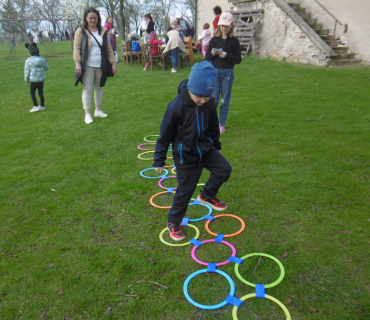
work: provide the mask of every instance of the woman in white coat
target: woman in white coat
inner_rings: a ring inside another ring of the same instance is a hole
[[[176,73],[177,71],[179,60],[179,56],[180,54],[185,57],[187,52],[184,43],[181,38],[178,31],[172,29],[174,28],[170,27],[169,26],[167,34],[166,43],[167,44],[165,49],[163,52],[163,56],[165,56],[169,54],[171,54],[172,61],[173,67],[170,72]]]

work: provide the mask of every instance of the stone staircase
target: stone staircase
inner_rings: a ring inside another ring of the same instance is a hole
[[[344,45],[339,39],[335,39],[333,43],[333,47],[332,49],[335,53],[335,55],[331,56],[331,60],[328,59],[327,66],[334,66],[353,65],[362,63],[362,59],[356,59],[355,56],[357,54],[349,52],[348,46]],[[298,13],[302,18],[330,47],[333,38],[333,34],[327,29],[323,29],[323,25],[317,22],[317,19],[311,17],[311,15],[308,11],[307,13],[305,8],[302,8],[300,4],[296,3],[288,3],[294,11]]]

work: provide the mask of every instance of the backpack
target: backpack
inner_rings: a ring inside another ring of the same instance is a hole
[[[191,36],[192,38],[195,34],[195,30],[194,27],[193,27],[189,24],[187,20],[183,19],[183,22],[184,20],[187,27],[187,30],[185,36],[187,37]]]

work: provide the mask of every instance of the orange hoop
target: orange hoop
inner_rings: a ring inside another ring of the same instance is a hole
[[[167,207],[161,206],[157,206],[159,205],[154,204],[153,199],[154,201],[154,198],[162,194],[166,194],[170,192],[165,191],[164,192],[160,192],[154,195],[150,198],[150,204],[154,207],[161,209],[170,209],[172,208],[172,204],[171,206],[165,206]],[[175,191],[173,191],[170,193],[174,194],[177,192]]]
[[[229,214],[221,214],[213,217],[216,218],[224,216],[232,217],[237,219],[241,222],[242,226],[240,230],[235,233],[226,235],[224,235],[225,239],[226,237],[230,237],[238,235],[245,229],[245,224],[244,220],[243,220],[239,217],[235,215]],[[211,231],[210,232],[209,225],[211,221],[212,220],[208,220],[205,225],[205,228],[207,232],[214,236],[217,236],[217,234]]]

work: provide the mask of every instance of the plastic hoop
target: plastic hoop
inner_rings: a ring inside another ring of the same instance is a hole
[[[154,142],[155,144],[157,141],[158,140],[152,141],[154,140],[149,140],[148,137],[159,137],[159,135],[149,135],[144,137],[144,141],[152,143]]]
[[[208,205],[201,203],[190,203],[187,205],[191,206],[189,205],[200,205],[205,207],[208,208],[209,212],[204,216],[200,218],[196,219],[189,219],[189,221],[196,222],[196,221],[200,221],[205,219],[205,216],[210,215],[211,215],[213,211],[211,207]]]
[[[245,229],[245,222],[239,217],[234,215],[228,214],[221,214],[213,217],[216,218],[224,216],[232,217],[237,219],[241,222],[242,226],[240,230],[232,234],[224,235],[225,239],[226,237],[230,237],[238,235]],[[209,229],[209,225],[211,221],[209,220],[208,220],[205,225],[205,229],[208,230],[206,231],[212,235],[217,236],[217,234],[213,232]]]
[[[177,174],[176,169],[176,167],[174,167],[171,171],[172,174],[176,175]]]
[[[195,306],[202,309],[206,309],[210,310],[220,308],[224,306],[229,303],[225,300],[217,305],[203,305],[196,302],[191,298],[188,292],[188,287],[189,283],[195,276],[203,273],[207,273],[208,271],[207,269],[203,269],[197,271],[192,274],[186,279],[184,283],[183,290],[185,296],[188,301]],[[232,279],[224,272],[220,270],[216,269],[213,271],[225,277],[228,281],[230,285],[230,291],[229,295],[233,296],[235,292],[235,286]]]
[[[162,181],[164,180],[163,178],[159,180],[158,183],[158,184],[160,188],[168,190],[168,188],[162,186]],[[167,179],[172,178],[176,178],[176,176],[168,176],[166,177]],[[171,188],[174,190],[178,189],[177,188],[176,186],[175,188]]]
[[[198,259],[195,254],[196,250],[197,250],[198,246],[194,246],[191,252],[191,255],[194,260],[199,264],[208,266],[208,263],[203,262]],[[228,246],[232,249],[232,256],[234,256],[234,258],[236,254],[236,250],[234,246],[228,242],[223,240],[222,243]],[[216,263],[216,266],[221,266],[226,264],[230,262],[230,260],[226,260],[226,261],[220,263]],[[203,243],[215,242],[215,239],[211,239],[209,240],[201,241],[201,243],[205,244]]]
[[[148,150],[150,151],[145,151],[139,154],[138,157],[141,160],[154,160],[154,157],[150,158],[143,158],[142,155],[150,153],[153,153],[154,155],[155,151],[156,150]],[[171,159],[174,157],[166,157],[166,159]]]
[[[167,242],[163,239],[163,235],[168,229],[166,226],[160,233],[159,238],[161,242],[167,245],[172,246],[185,246],[190,244],[192,242],[188,242],[180,244],[172,244],[168,242]],[[195,226],[191,224],[187,224],[187,226],[189,226],[193,228],[196,232],[194,239],[197,239],[199,237],[200,233],[199,229]]]
[[[149,168],[142,170],[140,173],[141,176],[145,178],[153,179],[157,179],[162,177],[163,175],[167,175],[168,174],[168,170],[164,169],[162,170],[166,173],[162,173],[161,176],[154,177],[145,176],[143,173],[149,170],[155,170],[155,168]]]
[[[284,312],[287,320],[291,320],[291,316],[288,310],[285,306],[285,305],[275,298],[271,296],[266,294],[265,297],[267,299],[271,300],[280,306],[281,308]],[[238,308],[239,307],[234,306],[232,312],[232,314],[233,320],[238,320],[237,314]],[[244,301],[250,298],[252,298],[256,296],[255,292],[254,293],[248,294],[240,298],[240,300]]]
[[[171,206],[165,206],[167,207],[161,206],[157,206],[159,205],[154,204],[153,199],[154,201],[154,198],[162,194],[166,194],[169,192],[165,191],[164,192],[160,192],[154,195],[150,198],[150,204],[154,207],[161,209],[170,209],[172,208],[172,204]],[[174,194],[177,192],[175,191],[170,192],[173,194]]]
[[[268,284],[265,285],[265,288],[271,288],[279,284],[283,279],[285,275],[285,270],[283,264],[276,258],[270,255],[263,253],[252,253],[244,256],[241,259],[245,260],[246,259],[253,256],[262,256],[267,257],[273,260],[277,263],[280,268],[281,272],[279,277],[275,282]],[[236,275],[241,281],[249,286],[254,287],[256,285],[250,282],[249,282],[242,277],[239,272],[239,264],[235,264],[234,270]]]
[[[138,149],[144,151],[153,150],[156,148],[145,149],[141,148],[141,146],[149,144],[152,145],[156,145],[156,143],[143,143],[141,144],[137,147]]]
[[[197,186],[203,186],[206,184],[204,183],[198,183]],[[195,201],[195,198],[191,198],[192,201]]]

